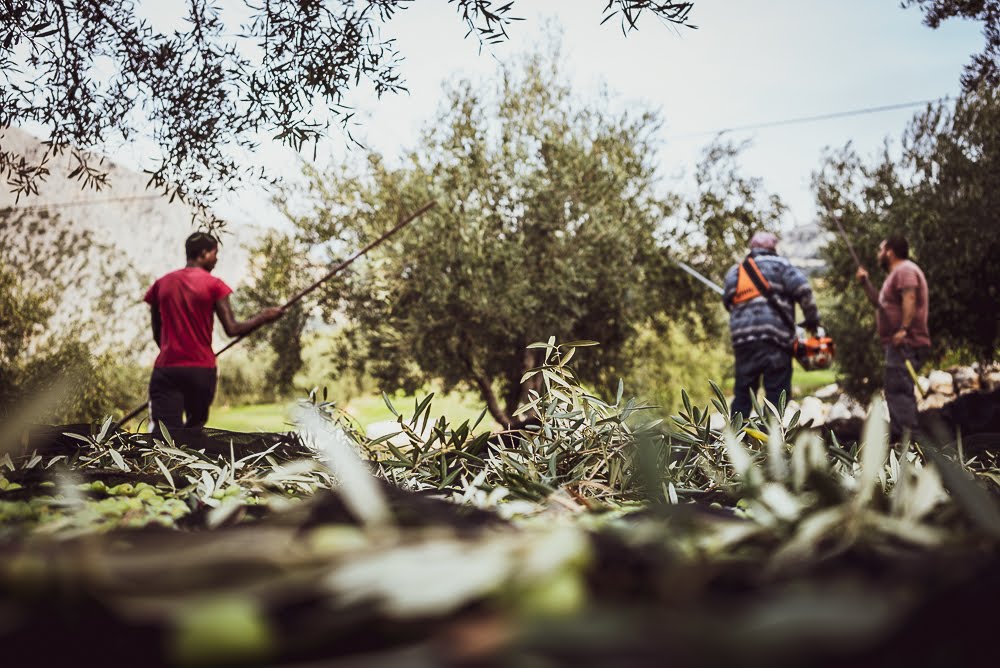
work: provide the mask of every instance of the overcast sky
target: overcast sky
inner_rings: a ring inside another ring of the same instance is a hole
[[[384,36],[395,38],[405,59],[400,70],[411,92],[377,99],[361,90],[347,100],[357,108],[355,136],[392,159],[414,144],[419,128],[435,115],[444,81],[464,77],[480,79],[493,75],[501,64],[538,44],[547,18],[563,29],[564,71],[583,96],[605,83],[621,107],[638,104],[658,110],[665,121],[659,155],[667,185],[681,173],[689,174],[713,131],[729,128],[957,95],[962,67],[983,45],[978,24],[951,20],[936,31],[923,26],[919,9],[901,9],[897,0],[696,0],[690,19],[699,29],[673,27],[647,16],[637,31],[624,36],[616,19],[600,25],[605,0],[518,0],[513,12],[526,20],[510,27],[510,41],[482,50],[475,37],[467,37],[454,5],[442,0],[418,0],[386,25]],[[886,135],[896,139],[917,108],[732,133],[734,138],[754,141],[742,160],[746,174],[764,177],[767,188],[781,196],[791,207],[789,223],[810,222],[815,208],[809,186],[811,173],[820,163],[822,148],[853,142],[865,155],[876,151]],[[268,223],[278,218],[260,205],[267,195],[253,188],[219,206],[224,217]],[[264,156],[282,172],[296,172],[295,160],[287,151],[264,147]],[[320,148],[320,160],[337,161],[349,156],[342,140],[334,139]]]

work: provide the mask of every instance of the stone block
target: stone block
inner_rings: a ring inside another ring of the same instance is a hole
[[[937,370],[933,370],[928,374],[929,388],[932,393],[944,395],[953,395],[955,391],[952,375],[945,371]]]
[[[980,381],[977,369],[970,367],[956,367],[949,370],[952,376],[955,393],[960,394],[977,391],[980,389]]]
[[[839,384],[833,383],[816,390],[812,396],[824,401],[835,399],[840,392]]]
[[[922,411],[934,409],[939,409],[943,407],[954,400],[954,396],[932,393],[923,398],[918,398],[917,405],[918,411]]]
[[[826,423],[831,407],[815,396],[807,396],[802,400],[800,409],[801,413],[799,420],[800,424],[811,424],[814,426],[819,426]]]
[[[982,389],[987,392],[991,392],[997,389],[1000,389],[1000,371],[992,371],[992,370],[985,373],[981,379]]]
[[[837,420],[846,420],[852,418],[865,418],[866,412],[864,408],[856,401],[845,395],[841,395],[830,409],[826,421],[831,422]]]

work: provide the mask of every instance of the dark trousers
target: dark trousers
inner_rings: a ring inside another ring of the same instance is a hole
[[[791,397],[792,360],[790,352],[775,345],[761,344],[754,346],[744,346],[735,349],[735,372],[734,397],[731,409],[731,415],[741,413],[745,419],[750,416],[752,408],[750,394],[757,392],[762,378],[767,400],[778,406],[781,391],[786,392],[786,399]]]
[[[150,412],[154,433],[158,433],[161,425],[165,425],[169,431],[183,428],[201,429],[207,421],[210,407],[215,395],[217,379],[217,369],[197,367],[166,367],[154,368],[150,380],[149,388]]]
[[[912,365],[914,372],[918,371],[929,355],[929,347],[913,348],[908,346],[896,347],[888,344],[884,347],[885,361],[884,389],[890,421],[890,438],[894,443],[902,440],[903,433],[907,431],[915,435],[918,423],[918,416],[916,398],[914,392],[914,382],[906,365],[907,360]]]

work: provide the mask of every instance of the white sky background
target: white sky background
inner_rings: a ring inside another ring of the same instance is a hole
[[[516,0],[512,14],[526,19],[509,27],[510,41],[482,49],[474,36],[467,37],[456,7],[443,0],[418,0],[386,24],[382,36],[395,38],[404,60],[400,69],[410,93],[379,98],[359,90],[345,100],[356,109],[354,136],[392,160],[416,143],[420,128],[434,117],[444,81],[465,77],[480,81],[496,73],[500,65],[538,44],[547,18],[563,30],[564,72],[583,96],[606,84],[619,108],[637,104],[660,111],[664,121],[659,157],[666,187],[683,192],[682,174],[689,176],[713,130],[958,95],[962,68],[983,44],[979,24],[951,20],[935,31],[924,26],[919,9],[901,9],[897,0],[696,0],[690,19],[698,30],[670,26],[646,14],[638,31],[623,35],[617,18],[600,25],[605,0]],[[732,139],[754,141],[741,160],[746,175],[763,177],[767,189],[778,194],[790,207],[790,224],[809,223],[815,211],[809,182],[825,147],[839,147],[851,140],[864,156],[877,151],[886,136],[897,139],[916,108],[734,133]],[[219,203],[218,212],[235,223],[281,224],[281,217],[268,203],[263,186],[252,185]],[[299,170],[294,153],[278,146],[263,146],[259,156],[280,174],[294,179]],[[320,164],[353,158],[335,126],[332,139],[319,148]],[[161,11],[145,5],[151,15]]]

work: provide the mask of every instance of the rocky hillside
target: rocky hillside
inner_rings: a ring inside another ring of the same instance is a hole
[[[190,208],[177,201],[171,202],[154,190],[146,190],[147,176],[116,164],[112,155],[103,162],[108,167],[110,187],[100,191],[82,190],[78,181],[66,178],[70,170],[68,156],[52,165],[50,177],[39,187],[39,194],[20,198],[17,202],[8,188],[0,188],[0,207],[43,207],[78,226],[92,231],[98,239],[112,243],[124,252],[138,271],[158,275],[183,264],[183,241],[195,229]],[[255,237],[252,229],[238,221],[230,221],[223,239],[224,251],[217,272],[224,280],[238,283],[246,264],[246,253],[242,246]],[[43,149],[40,139],[20,130],[12,128],[0,131],[0,146],[13,148],[26,155],[39,154]]]
[[[147,176],[116,164],[113,156],[105,158],[103,165],[108,171],[109,186],[99,191],[82,189],[79,181],[67,178],[70,171],[68,156],[63,156],[50,166],[51,175],[39,186],[37,194],[16,198],[7,187],[0,187],[0,210],[11,208],[25,221],[40,220],[44,226],[56,218],[72,230],[89,232],[95,242],[110,247],[114,262],[126,270],[118,286],[125,294],[116,300],[117,318],[99,339],[117,346],[142,334],[147,326],[145,310],[141,301],[145,287],[152,278],[184,265],[184,240],[195,228],[191,209],[178,201],[171,202],[156,191],[146,189]],[[216,274],[235,287],[240,283],[247,265],[246,245],[256,237],[253,227],[230,221],[222,239],[223,246]],[[58,307],[56,323],[77,323],[90,316],[92,302],[103,286],[86,284],[85,278],[72,284]],[[44,149],[39,139],[21,130],[9,128],[0,132],[0,146],[28,156],[39,154]],[[84,262],[101,261],[90,253]],[[24,234],[43,234],[25,229]]]

